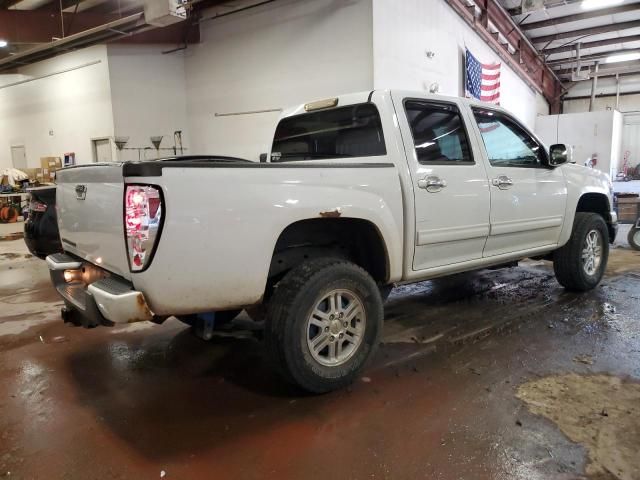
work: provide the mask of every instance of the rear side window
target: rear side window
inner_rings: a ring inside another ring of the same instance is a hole
[[[319,111],[288,117],[280,121],[276,130],[271,152],[271,162],[306,160],[377,156],[386,155],[386,150],[379,113],[374,104],[366,103]]]
[[[413,137],[415,149],[418,161],[423,164],[473,164],[473,159],[471,153],[467,135],[463,121],[456,106],[452,105],[433,103],[416,100],[407,100],[404,105]]]

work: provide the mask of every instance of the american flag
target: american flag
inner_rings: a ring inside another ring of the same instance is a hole
[[[479,62],[471,53],[468,49],[466,49],[465,62],[465,69],[466,77],[465,82],[466,96],[475,98],[485,102],[496,104],[500,104],[500,63],[486,64]]]

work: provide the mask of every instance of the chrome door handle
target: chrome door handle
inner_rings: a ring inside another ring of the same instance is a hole
[[[418,187],[426,190],[431,193],[435,193],[439,191],[447,186],[447,182],[444,180],[436,176],[428,176],[423,179],[418,180]]]
[[[496,186],[501,189],[506,189],[510,188],[513,184],[513,180],[508,177],[505,175],[501,175],[492,180],[492,185]]]

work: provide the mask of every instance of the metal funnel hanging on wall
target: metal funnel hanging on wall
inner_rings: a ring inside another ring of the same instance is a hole
[[[114,143],[115,143],[118,150],[121,151],[128,142],[130,137],[126,136],[115,136],[114,139]]]
[[[163,136],[151,136],[150,138],[151,142],[155,148],[157,153],[157,158],[161,157],[159,155],[159,153],[160,145],[163,138]]]

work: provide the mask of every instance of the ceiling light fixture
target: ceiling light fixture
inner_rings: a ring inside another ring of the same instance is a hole
[[[624,0],[583,0],[581,4],[581,8],[585,10],[589,10],[607,7],[623,3]]]
[[[8,46],[8,41],[3,39],[0,39],[0,48],[4,48]]]
[[[604,63],[616,63],[620,62],[631,61],[640,59],[640,52],[636,52],[634,53],[625,53],[613,55],[610,56],[605,59]]]

